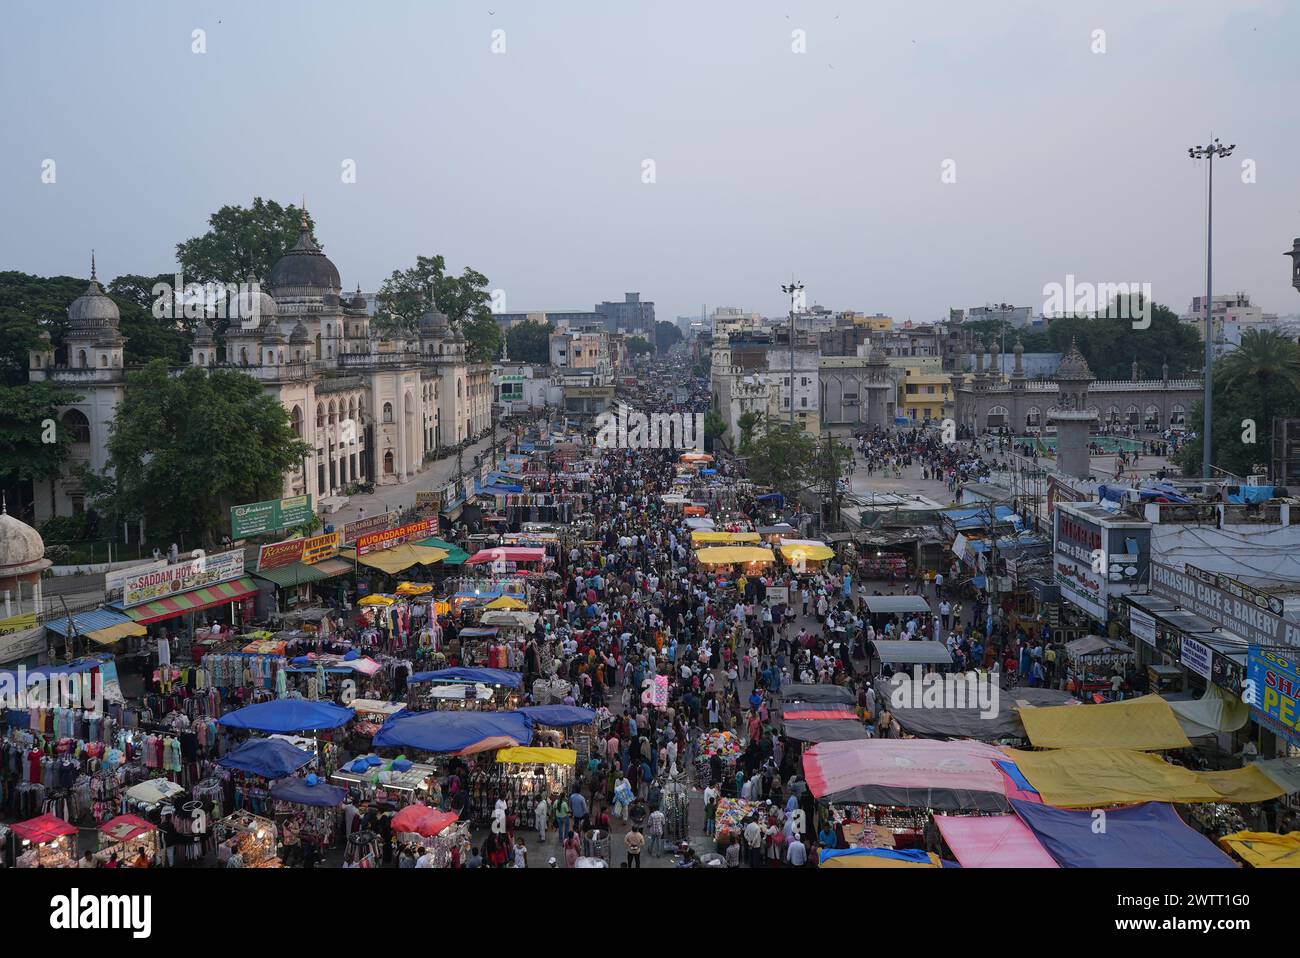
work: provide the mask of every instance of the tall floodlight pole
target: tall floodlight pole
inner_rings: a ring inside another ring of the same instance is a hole
[[[804,289],[804,285],[792,279],[791,283],[782,285],[782,290],[790,295],[791,299],[789,340],[790,364],[789,401],[790,405],[790,425],[793,430],[795,423],[795,410],[794,395],[795,373],[795,307],[798,294]]]
[[[1215,137],[1208,145],[1188,148],[1188,156],[1194,159],[1207,158],[1207,235],[1206,262],[1204,399],[1202,472],[1205,479],[1212,479],[1211,446],[1212,420],[1212,388],[1214,352],[1213,310],[1212,291],[1212,209],[1213,159],[1230,156],[1236,144],[1224,145]]]

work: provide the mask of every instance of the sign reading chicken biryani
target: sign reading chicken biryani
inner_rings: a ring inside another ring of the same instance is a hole
[[[168,597],[174,594],[217,584],[238,578],[244,574],[244,554],[242,550],[232,550],[227,552],[189,560],[128,577],[124,585],[123,606],[129,608]]]

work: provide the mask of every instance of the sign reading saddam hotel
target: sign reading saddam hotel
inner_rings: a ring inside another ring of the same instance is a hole
[[[1252,645],[1300,647],[1300,624],[1284,618],[1282,602],[1276,597],[1226,576],[1206,571],[1189,565],[1182,571],[1154,561],[1151,565],[1151,591],[1245,639]]]

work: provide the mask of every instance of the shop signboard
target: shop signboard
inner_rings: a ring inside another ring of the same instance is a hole
[[[238,578],[244,574],[244,553],[242,548],[226,552],[188,560],[172,565],[128,577],[124,586],[123,606],[129,608],[187,591],[217,584]]]
[[[295,497],[251,503],[230,508],[232,538],[239,539],[303,525],[312,519],[312,496],[309,494]]]
[[[1054,560],[1054,580],[1061,589],[1063,597],[1086,612],[1099,622],[1105,622],[1107,618],[1105,599],[1105,587],[1100,575],[1092,572],[1091,567],[1058,554]]]
[[[1210,681],[1212,653],[1210,648],[1191,636],[1185,635],[1182,640],[1181,647],[1181,663],[1191,671],[1205,679]]]
[[[123,597],[125,581],[130,577],[164,568],[168,565],[165,558],[153,561],[135,565],[121,569],[108,571],[105,577],[105,601],[121,601]]]
[[[336,555],[339,547],[340,533],[332,532],[312,537],[296,539],[262,546],[259,551],[258,564],[258,572],[287,566],[297,562],[308,564],[314,564]]]
[[[1244,671],[1244,666],[1214,649],[1212,659],[1211,680],[1214,684],[1234,694],[1240,694],[1243,685]]]
[[[342,532],[342,545],[346,547],[353,545],[363,536],[389,529],[393,523],[394,513],[383,513],[376,515],[359,519],[344,524]]]
[[[1242,637],[1252,644],[1264,646],[1300,646],[1300,624],[1283,618],[1281,602],[1275,597],[1251,588],[1233,579],[1188,565],[1183,572],[1162,563],[1151,562],[1151,592],[1214,623],[1219,627]]]
[[[34,612],[14,616],[0,620],[0,636],[35,628],[37,624],[36,619],[36,613]]]
[[[437,519],[428,517],[390,529],[363,536],[357,540],[357,556],[362,557],[412,541],[431,537],[437,533]]]
[[[441,511],[442,495],[441,491],[424,491],[416,493],[415,506],[416,510],[423,513],[434,514]]]
[[[766,592],[766,597],[769,605],[789,604],[789,586],[768,586]]]
[[[1153,649],[1156,645],[1155,632],[1155,619],[1147,613],[1135,608],[1130,608],[1129,618],[1130,633]]]
[[[1264,724],[1281,734],[1293,745],[1300,745],[1300,731],[1296,728],[1300,718],[1300,707],[1296,704],[1300,695],[1300,660],[1252,645],[1248,648],[1246,700],[1250,703],[1253,712],[1265,720]]]

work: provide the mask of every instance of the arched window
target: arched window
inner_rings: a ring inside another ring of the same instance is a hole
[[[1008,425],[1008,410],[1002,406],[993,406],[989,411],[987,415],[986,426],[991,429],[999,428]]]
[[[385,402],[383,406],[383,421],[386,423],[393,423],[393,406],[391,402]]]
[[[65,430],[69,433],[74,444],[89,444],[91,440],[89,421],[83,413],[75,409],[69,409],[63,416],[61,420]]]
[[[1130,404],[1126,412],[1126,424],[1136,427],[1139,423],[1140,412],[1138,408],[1135,404]]]
[[[1170,427],[1181,427],[1185,425],[1185,408],[1180,404],[1176,404],[1172,406],[1170,416]]]
[[[295,405],[291,411],[291,427],[296,437],[302,438],[302,412],[301,407]]]
[[[335,402],[331,399],[328,409],[327,423],[330,425],[334,425],[337,420],[337,411]]]
[[[87,364],[87,355],[85,350],[80,350],[78,355],[80,368],[86,368]]]
[[[1118,425],[1121,420],[1121,415],[1119,407],[1116,405],[1112,405],[1109,409],[1106,416],[1106,421],[1112,425]]]
[[[1041,424],[1041,412],[1038,407],[1030,407],[1026,416],[1026,428],[1038,428]]]
[[[385,452],[383,462],[384,474],[391,475],[394,471],[394,459],[392,451],[390,450]]]
[[[203,352],[199,352],[197,357],[198,365],[201,366],[205,365],[205,357]]]
[[[240,352],[240,362],[242,366],[248,366],[248,355],[246,347],[241,347]]]
[[[1154,405],[1148,405],[1145,410],[1143,418],[1143,428],[1150,431],[1156,430],[1160,428],[1160,415],[1158,407]]]
[[[324,404],[318,404],[317,409],[316,424],[318,429],[323,428],[325,423],[324,420]]]
[[[463,394],[462,389],[463,381],[458,379],[457,382],[457,397],[461,398]]]
[[[108,358],[107,354],[100,354],[101,367],[106,368],[108,365]]]

